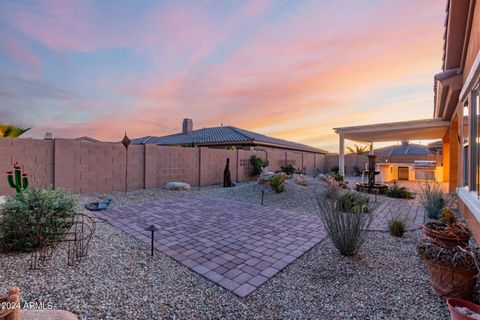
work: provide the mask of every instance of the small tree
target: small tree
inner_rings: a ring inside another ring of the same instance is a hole
[[[367,146],[360,146],[356,144],[354,144],[354,148],[348,147],[347,148],[347,149],[351,154],[364,155],[368,154],[369,150],[369,147]]]

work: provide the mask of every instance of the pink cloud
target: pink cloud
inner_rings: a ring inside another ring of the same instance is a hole
[[[0,35],[0,47],[12,58],[20,64],[32,67],[35,71],[39,71],[42,67],[42,63],[39,57],[38,57],[32,52],[27,44],[13,37],[5,35]]]

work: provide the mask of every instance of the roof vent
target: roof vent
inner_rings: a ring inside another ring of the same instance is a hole
[[[45,135],[44,140],[53,140],[53,136],[52,132],[45,132]]]
[[[186,134],[188,135],[192,133],[193,129],[193,123],[192,119],[186,118],[184,120],[183,118],[182,130],[182,134]]]

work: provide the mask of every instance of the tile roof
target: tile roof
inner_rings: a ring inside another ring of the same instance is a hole
[[[380,155],[386,156],[397,155],[421,155],[434,154],[429,150],[429,146],[417,144],[409,144],[405,145],[399,145],[389,146],[382,148],[374,149],[374,153]]]
[[[285,140],[275,138],[231,126],[221,126],[223,127],[202,128],[204,129],[193,130],[191,134],[185,134],[179,133],[160,137],[154,136],[149,136],[138,138],[132,140],[132,144],[147,144],[170,145],[181,145],[185,144],[196,143],[200,145],[204,144],[227,143],[246,143],[263,145],[267,144],[281,147],[301,150],[305,151],[326,153],[326,151],[302,144]]]

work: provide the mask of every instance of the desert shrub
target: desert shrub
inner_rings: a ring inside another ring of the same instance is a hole
[[[341,206],[340,203],[344,203],[342,198],[346,192],[338,188],[334,187],[317,197],[318,209],[318,213],[326,229],[328,235],[334,245],[342,255],[351,256],[356,254],[364,242],[367,234],[368,229],[374,218],[374,207],[370,204],[365,204],[363,199],[358,202],[348,203],[348,205]],[[351,198],[352,199],[361,199],[356,197]]]
[[[252,176],[258,176],[262,171],[265,168],[269,165],[269,161],[256,156],[257,155],[252,155],[250,159],[250,163],[251,163],[253,169],[251,175]]]
[[[419,198],[421,202],[426,209],[427,217],[431,219],[438,219],[442,209],[449,206],[454,198],[451,195],[444,193],[440,185],[436,183],[432,184],[428,184],[426,187],[422,187],[421,193],[419,194]]]
[[[355,191],[343,191],[335,195],[337,199],[337,205],[340,211],[347,212],[368,212],[369,206],[369,197],[365,195]]]
[[[0,248],[5,251],[16,251],[27,252],[32,251],[41,246],[54,244],[70,228],[77,203],[75,196],[69,192],[62,190],[56,190],[34,189],[36,188],[27,190],[18,196],[11,196],[7,198],[6,202],[1,210],[0,219]]]
[[[412,192],[410,192],[408,188],[394,184],[393,186],[389,187],[386,193],[386,196],[393,198],[409,199],[413,199],[415,198]]]
[[[281,168],[282,172],[283,172],[289,175],[292,175],[297,172],[297,170],[293,165],[289,164],[286,166],[282,166]]]
[[[398,218],[391,218],[393,219],[389,220],[388,225],[389,233],[394,236],[397,237],[402,237],[405,232],[406,228],[405,222],[403,219],[396,217]]]
[[[273,190],[277,193],[279,193],[284,192],[285,188],[284,180],[284,176],[280,175],[281,174],[276,174],[269,179],[270,184]]]

